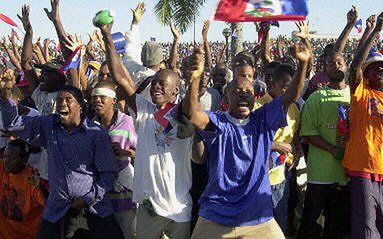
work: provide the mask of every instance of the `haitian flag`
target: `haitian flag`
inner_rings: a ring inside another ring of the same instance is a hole
[[[362,33],[363,30],[362,25],[362,19],[360,19],[355,23],[354,27],[358,30],[358,33]]]
[[[70,69],[80,69],[83,55],[84,55],[83,46],[79,46],[66,61],[64,65],[59,69],[59,73],[60,72],[63,74]]]
[[[214,20],[220,21],[233,22],[245,22],[268,21],[276,21],[299,20],[304,20],[308,14],[307,4],[306,0],[220,0],[218,5],[214,16]]]

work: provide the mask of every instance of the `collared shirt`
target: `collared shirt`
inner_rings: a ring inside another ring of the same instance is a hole
[[[101,217],[105,217],[111,215],[113,211],[111,203],[104,195],[113,188],[113,185],[116,178],[118,169],[108,134],[103,128],[86,118],[82,122],[80,126],[69,132],[65,129],[61,123],[58,115],[53,114],[46,116],[41,116],[31,117],[18,115],[16,103],[10,99],[6,101],[0,100],[0,106],[3,118],[4,128],[15,133],[22,139],[31,144],[41,146],[47,149],[48,155],[48,168],[50,188],[50,192],[42,218],[54,223],[64,216],[70,207],[74,198],[78,197],[82,197],[86,203],[88,211]]]

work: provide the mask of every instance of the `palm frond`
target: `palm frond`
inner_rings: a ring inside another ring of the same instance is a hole
[[[154,8],[155,13],[157,17],[161,24],[165,25],[168,24],[168,23],[172,16],[172,13],[171,0],[159,0],[156,4]]]
[[[158,0],[158,1],[155,7],[155,12],[160,21],[164,25],[168,23],[171,18],[179,29],[180,28],[181,33],[183,33],[191,26],[194,21],[195,17],[198,16],[200,9],[206,0]]]

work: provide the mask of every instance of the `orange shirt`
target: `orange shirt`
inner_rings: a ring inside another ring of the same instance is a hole
[[[349,118],[350,122],[350,138],[347,144],[343,165],[349,171],[361,172],[373,174],[383,174],[383,96],[383,92],[370,89],[367,80],[362,80],[355,92],[351,97],[350,112]]]
[[[26,179],[33,174],[33,170],[29,167],[18,174],[8,174],[4,172],[4,167],[3,162],[0,161],[0,239],[34,239],[38,229],[42,215],[45,203],[45,199],[39,189]]]

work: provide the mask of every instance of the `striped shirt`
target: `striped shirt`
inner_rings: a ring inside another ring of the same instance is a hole
[[[133,170],[131,159],[127,157],[117,157],[117,161],[119,168],[119,174],[118,178],[115,183],[114,190],[108,194],[111,201],[115,212],[129,210],[135,208],[135,204],[132,201],[132,195],[131,184],[133,179],[134,169]],[[129,116],[118,110],[117,109],[113,119],[113,123],[108,130],[108,132],[112,142],[120,144],[121,149],[126,150],[135,149],[137,144],[137,136],[134,125],[132,117]],[[100,119],[96,117],[95,121],[100,123]]]

